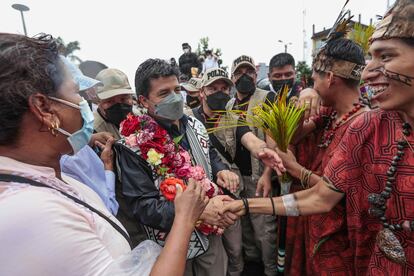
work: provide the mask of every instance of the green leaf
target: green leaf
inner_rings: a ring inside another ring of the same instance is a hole
[[[179,145],[180,142],[184,136],[184,134],[181,135],[174,138],[173,137],[173,141],[175,145]]]

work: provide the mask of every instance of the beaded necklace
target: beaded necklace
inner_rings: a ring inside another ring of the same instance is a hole
[[[354,103],[354,108],[346,114],[342,116],[341,120],[333,125],[333,122],[336,120],[337,116],[337,112],[333,111],[329,117],[327,125],[325,126],[324,133],[321,139],[321,143],[317,147],[323,148],[327,148],[333,140],[336,130],[341,126],[353,115],[358,112],[361,108],[365,107],[365,105],[361,103]]]
[[[377,244],[386,257],[395,262],[403,265],[406,261],[405,253],[399,241],[393,232],[403,230],[414,231],[414,221],[405,221],[401,224],[399,223],[393,224],[389,222],[386,216],[387,204],[388,199],[390,198],[395,184],[398,161],[400,162],[405,153],[404,148],[411,147],[406,138],[411,132],[411,126],[407,123],[403,123],[403,138],[397,142],[397,151],[386,174],[387,176],[386,184],[383,190],[380,194],[373,193],[368,195],[368,201],[370,205],[368,212],[371,216],[378,217],[384,227],[377,235]]]

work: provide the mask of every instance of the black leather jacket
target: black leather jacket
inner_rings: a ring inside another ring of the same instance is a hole
[[[114,147],[118,164],[120,168],[120,173],[118,177],[121,186],[119,190],[122,194],[121,196],[126,203],[124,212],[128,214],[130,219],[148,226],[165,231],[170,231],[174,218],[174,206],[173,202],[161,200],[159,191],[155,186],[152,172],[146,161],[137,155],[131,150],[121,144],[115,143]],[[209,153],[213,176],[216,176],[219,171],[229,169],[222,161],[213,147],[210,147]],[[177,137],[185,133],[185,128],[188,121],[188,117],[184,115],[180,122],[180,129],[173,125],[159,122],[167,131],[173,137]],[[188,142],[185,134],[179,144],[188,150]]]

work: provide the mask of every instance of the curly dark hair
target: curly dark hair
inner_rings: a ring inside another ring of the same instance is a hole
[[[23,116],[29,109],[28,101],[30,96],[35,93],[42,93],[46,95],[56,95],[57,90],[61,86],[64,77],[62,64],[58,54],[59,44],[51,35],[41,34],[33,38],[15,34],[0,33],[0,145],[11,145],[17,140],[19,133],[20,126]]]
[[[179,80],[179,71],[176,66],[173,66],[164,60],[158,59],[149,59],[139,65],[136,71],[135,78],[135,84],[136,92],[137,96],[142,95],[147,98],[149,93],[150,87],[150,81],[153,79],[157,79],[163,77],[176,76]]]

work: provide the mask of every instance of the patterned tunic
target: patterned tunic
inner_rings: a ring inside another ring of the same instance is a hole
[[[352,275],[353,268],[352,261],[352,256],[347,235],[346,222],[345,205],[343,201],[327,214],[299,217],[288,217],[288,247],[291,252],[286,254],[292,256],[290,275]],[[321,176],[325,168],[331,159],[335,156],[337,148],[351,123],[363,114],[361,114],[349,120],[335,131],[335,135],[331,142],[327,148],[318,148],[324,131],[318,130],[313,133],[297,146],[297,159],[300,164],[308,169],[312,170],[315,174]]]
[[[384,189],[386,182],[386,173],[397,150],[397,141],[402,138],[402,121],[396,112],[375,111],[368,112],[361,116],[349,127],[348,131],[337,148],[335,156],[326,167],[324,174],[336,187],[345,193],[348,236],[353,255],[353,263],[355,268],[354,275],[414,275],[414,232],[400,231],[394,232],[404,249],[407,260],[405,265],[396,264],[385,257],[376,244],[376,237],[382,226],[379,219],[373,217],[368,214],[369,204],[367,198],[370,193],[379,193]],[[386,217],[394,224],[401,223],[406,220],[414,220],[414,153],[406,147],[404,156],[397,166],[395,186],[387,203]],[[414,143],[413,134],[407,138],[410,143]]]

